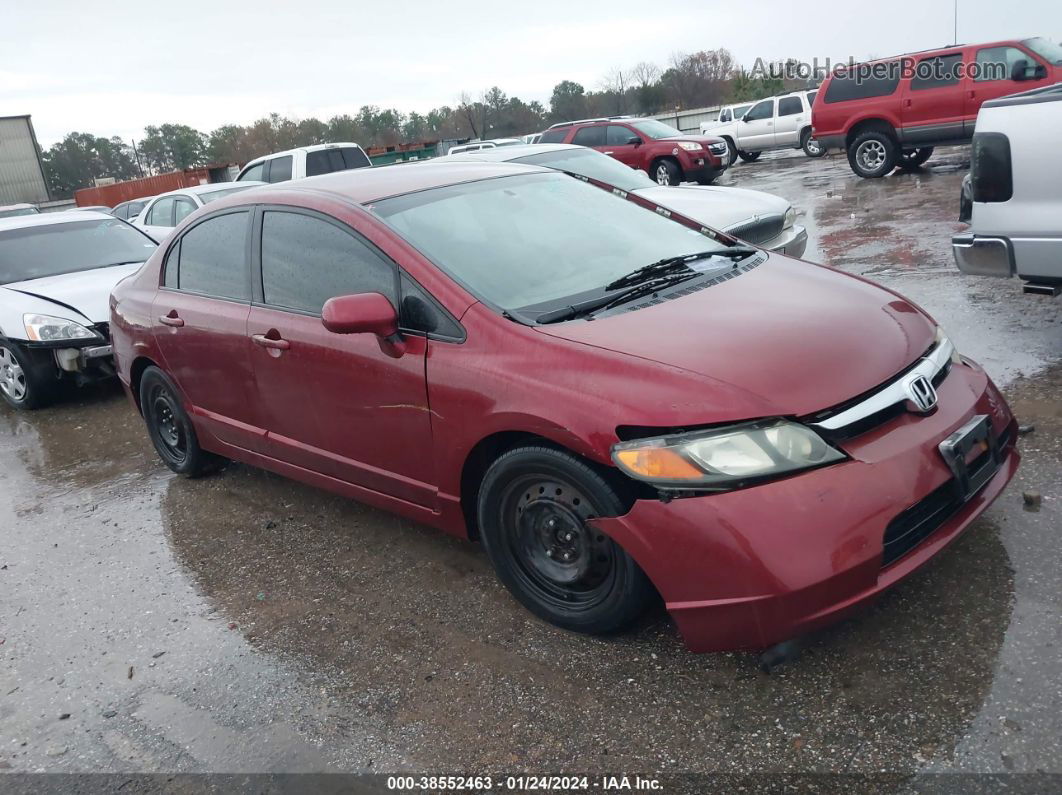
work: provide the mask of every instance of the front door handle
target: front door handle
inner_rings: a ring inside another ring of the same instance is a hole
[[[265,348],[282,351],[290,349],[290,342],[281,338],[272,338],[263,334],[254,334],[251,338],[255,344]]]
[[[603,153],[607,155],[613,155],[614,153],[614,151],[604,151]]]
[[[159,317],[159,322],[170,327],[182,327],[185,325],[185,321],[177,315],[176,310],[171,310],[171,312],[166,315]]]

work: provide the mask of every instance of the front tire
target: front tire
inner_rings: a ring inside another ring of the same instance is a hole
[[[934,147],[921,147],[923,148],[903,150],[898,166],[902,169],[913,169],[918,168],[924,164],[932,155],[934,151]]]
[[[738,155],[743,162],[753,162],[759,159],[761,152],[758,151],[752,152],[742,150],[738,150]]]
[[[58,380],[55,368],[34,361],[32,355],[16,343],[4,340],[0,342],[0,396],[13,408],[20,410],[30,410],[44,407],[53,401],[58,391]]]
[[[167,376],[158,367],[149,367],[143,373],[140,386],[140,406],[152,443],[163,462],[175,473],[191,477],[195,477],[217,470],[225,460],[200,448],[193,426],[181,403],[177,390]]]
[[[658,185],[665,186],[672,186],[680,184],[682,174],[679,166],[673,160],[667,159],[660,159],[653,164],[651,176]]]
[[[868,130],[858,135],[849,146],[847,152],[850,165],[853,171],[858,175],[865,178],[880,178],[891,172],[896,166],[899,156],[898,146],[890,135],[880,130]]]
[[[807,157],[814,158],[818,158],[824,156],[826,151],[822,144],[812,137],[812,133],[811,129],[805,129],[801,135],[800,142],[800,146]]]
[[[573,455],[547,447],[520,447],[503,455],[491,465],[483,479],[478,502],[478,518],[481,540],[501,582],[527,609],[547,621],[565,629],[592,634],[616,632],[629,626],[640,617],[652,599],[653,588],[637,564],[616,542],[587,524],[594,517],[619,515],[626,509],[617,491],[600,474]]]

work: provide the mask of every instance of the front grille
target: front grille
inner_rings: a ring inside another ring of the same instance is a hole
[[[784,215],[778,214],[771,214],[728,228],[727,233],[753,244],[760,244],[777,237],[781,232],[784,226]]]
[[[104,322],[93,325],[91,328],[103,337],[105,342],[110,343],[111,340],[109,330],[109,323]]]
[[[884,545],[882,563],[883,568],[895,563],[932,535],[961,509],[966,502],[962,497],[957,480],[953,477],[921,500],[898,515],[887,526],[883,540]],[[1011,442],[1009,428],[998,437],[997,446],[1001,460]],[[982,456],[970,464],[971,471],[979,470],[991,453],[985,452]]]
[[[708,150],[714,154],[720,155],[725,154],[728,150],[728,146],[724,141],[719,143],[715,143],[708,146]]]

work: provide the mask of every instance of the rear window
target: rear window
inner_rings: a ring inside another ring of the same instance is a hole
[[[566,137],[569,128],[557,128],[559,129],[548,130],[542,134],[539,143],[563,143]]]
[[[830,81],[824,99],[825,103],[832,103],[886,96],[893,94],[897,89],[902,69],[899,61],[866,64],[857,64],[843,71],[836,72]]]
[[[307,153],[306,170],[306,176],[312,176],[371,166],[371,162],[367,156],[359,147],[343,147],[315,151]]]

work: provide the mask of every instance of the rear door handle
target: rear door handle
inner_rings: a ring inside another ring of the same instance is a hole
[[[290,342],[281,338],[271,338],[263,334],[254,334],[251,338],[255,344],[265,348],[273,349],[282,351],[290,349]]]
[[[166,315],[159,317],[159,322],[170,327],[182,327],[185,325],[185,321],[177,315],[176,310],[173,310]]]
[[[905,99],[903,102],[903,107],[911,107],[912,103],[911,99]]]

